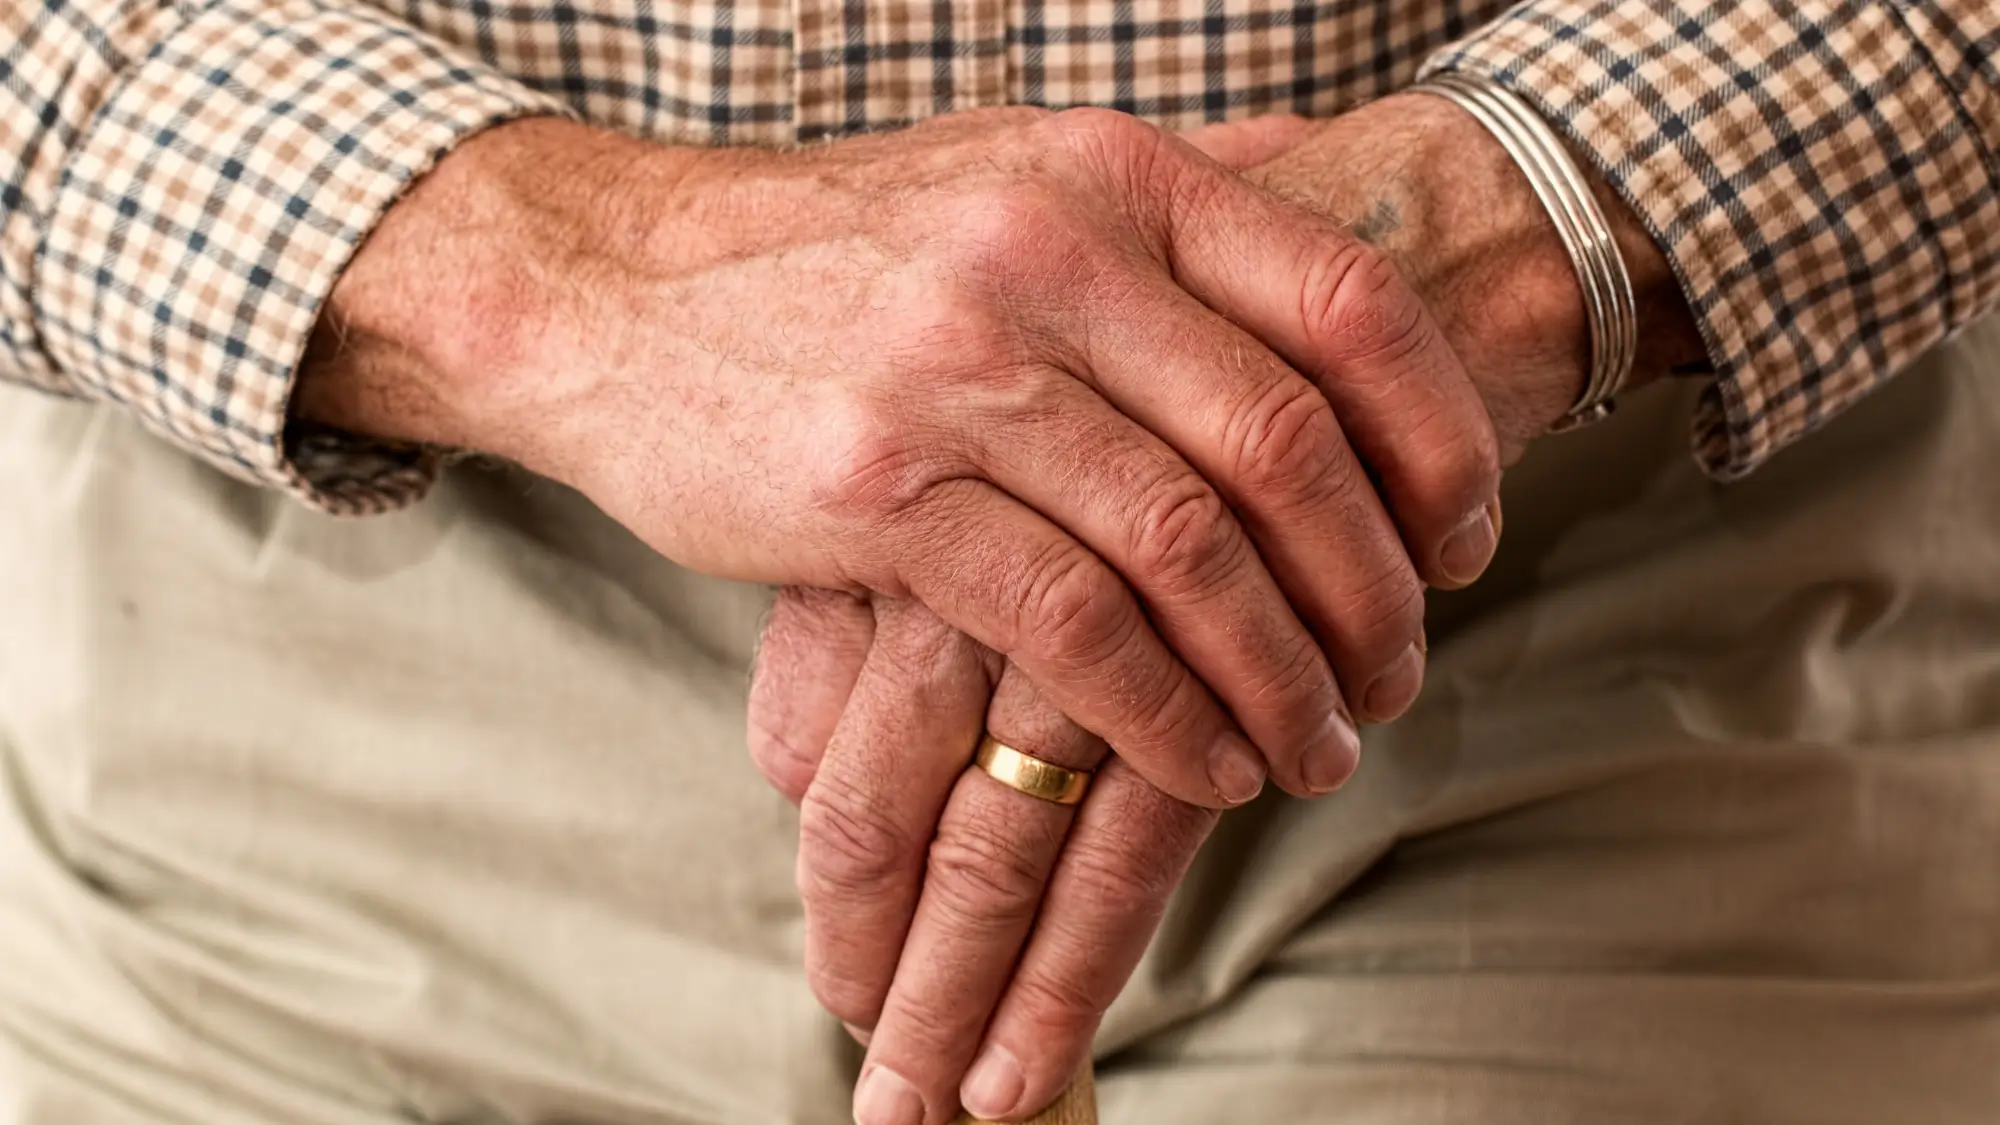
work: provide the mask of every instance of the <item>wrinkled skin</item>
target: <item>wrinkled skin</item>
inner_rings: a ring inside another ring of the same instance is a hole
[[[308,422],[495,453],[572,484],[666,556],[705,573],[913,600],[1022,669],[1059,707],[1168,793],[1210,807],[1248,800],[1268,776],[1297,794],[1330,792],[1359,754],[1352,713],[1393,670],[1392,705],[1414,693],[1423,579],[1445,580],[1444,542],[1496,494],[1496,445],[1477,394],[1420,301],[1383,254],[1324,219],[1245,182],[1183,141],[1108,111],[994,110],[950,117],[906,132],[791,152],[672,150],[553,120],[506,124],[463,144],[388,215],[338,285],[298,405]]]
[[[1100,1018],[1136,964],[1172,893],[1218,814],[1157,791],[1002,660],[915,605],[795,588],[783,591],[766,630],[751,707],[752,753],[769,780],[806,810],[800,869],[815,946],[815,987],[871,1046],[858,1106],[885,1069],[923,1101],[929,1121],[960,1098],[983,1117],[1018,1117],[1050,1101],[1079,1063]],[[1465,356],[1509,462],[1575,399],[1589,358],[1573,269],[1524,182],[1490,138],[1438,101],[1404,96],[1329,123],[1279,117],[1198,130],[1187,139],[1267,188],[1325,214],[1382,246],[1426,299],[1450,343]],[[1010,744],[1067,767],[1099,769],[1088,801],[1074,813],[1015,793],[962,765],[982,726]],[[1615,210],[1655,344],[1636,382],[1701,354],[1699,340],[1659,255],[1623,210]],[[834,849],[816,826],[815,803],[824,800],[884,810],[873,834],[848,830]],[[843,897],[814,893],[821,869],[860,858],[838,878]],[[910,763],[923,760],[930,801],[912,793]],[[1372,709],[1371,718],[1391,718],[1399,707]]]

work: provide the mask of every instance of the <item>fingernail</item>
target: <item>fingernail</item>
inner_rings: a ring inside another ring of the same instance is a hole
[[[1469,585],[1482,574],[1490,562],[1497,543],[1497,535],[1492,506],[1477,510],[1448,535],[1440,551],[1439,567],[1450,580],[1461,585]]]
[[[854,1101],[854,1118],[857,1125],[923,1125],[926,1111],[921,1096],[909,1082],[893,1071],[883,1066],[874,1066],[864,1074],[856,1091]]]
[[[1230,731],[1220,736],[1212,746],[1209,759],[1209,773],[1212,785],[1223,800],[1234,806],[1253,799],[1261,790],[1266,774],[1262,756],[1240,734]]]
[[[865,1048],[870,1042],[872,1034],[869,1030],[850,1023],[843,1022],[843,1026],[853,1039]]]
[[[991,1119],[1005,1116],[1014,1110],[1025,1090],[1025,1074],[1017,1058],[1003,1046],[992,1044],[985,1048],[966,1075],[961,1090],[961,1104],[974,1117]]]
[[[1369,687],[1364,694],[1364,706],[1370,718],[1376,721],[1387,721],[1401,715],[1412,703],[1421,689],[1424,669],[1424,654],[1418,643],[1413,642]]]
[[[1307,749],[1302,764],[1303,780],[1314,795],[1322,795],[1338,789],[1351,776],[1358,764],[1360,753],[1359,735],[1352,721],[1343,708],[1336,707],[1330,714],[1320,734]]]

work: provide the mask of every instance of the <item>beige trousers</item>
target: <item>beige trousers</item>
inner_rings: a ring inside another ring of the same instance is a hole
[[[0,1114],[5,1125],[384,1125],[391,1122],[841,1123],[856,1056],[802,983],[792,812],[753,772],[741,748],[745,671],[766,593],[689,574],[655,558],[570,492],[518,474],[462,467],[420,508],[367,522],[333,522],[219,476],[104,411],[7,391],[0,399]],[[1409,718],[1370,733],[1362,773],[1337,797],[1308,805],[1273,795],[1225,819],[1100,1038],[1107,1123],[1980,1123],[2000,1122],[2000,326],[1988,323],[1740,486],[1702,480],[1686,455],[1684,391],[1641,394],[1612,425],[1547,442],[1510,477],[1502,558],[1477,590],[1434,602],[1431,683]]]

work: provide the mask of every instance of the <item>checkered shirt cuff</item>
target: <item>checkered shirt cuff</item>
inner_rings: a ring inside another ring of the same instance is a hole
[[[1695,415],[1695,453],[1711,475],[1736,478],[1868,393],[1938,340],[2000,304],[2000,92],[2000,4],[1985,0],[1884,3],[1879,0],[1528,0],[1425,67],[1483,72],[1529,99],[1599,170],[1649,228],[1679,277],[1718,373]]]
[[[497,122],[524,114],[559,112],[557,104],[372,10],[313,0],[221,0],[186,8],[104,85],[102,99],[70,145],[46,218],[34,279],[37,335],[62,389],[124,404],[146,424],[237,476],[285,490],[317,508],[345,515],[383,510],[418,497],[435,473],[425,452],[319,438],[286,445],[287,404],[320,305],[364,236],[408,185],[460,139]]]

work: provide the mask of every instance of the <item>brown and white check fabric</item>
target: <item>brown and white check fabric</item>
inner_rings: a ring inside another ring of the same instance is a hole
[[[1922,3],[1869,0],[1762,0],[1741,4],[1630,0],[1532,0],[1432,64],[1493,74],[1538,105],[1634,204],[1678,272],[1719,374],[1696,416],[1697,455],[1717,476],[1739,475],[1858,399],[1945,335],[2000,303],[2000,1],[1962,0]]]
[[[1324,116],[1403,85],[1423,66],[1485,71],[1531,99],[1609,178],[1651,228],[1682,279],[1718,372],[1697,426],[1697,452],[1711,472],[1740,474],[1878,385],[1930,344],[2000,304],[2000,11],[1994,0],[1493,0],[371,0],[20,0],[0,6],[0,378],[122,404],[163,434],[232,471],[338,512],[379,511],[420,493],[431,466],[414,452],[285,438],[286,401],[317,310],[354,248],[410,181],[464,136],[514,115],[559,112],[669,143],[778,145],[897,127],[937,113],[1004,103],[1111,106],[1174,127],[1280,110]]]

